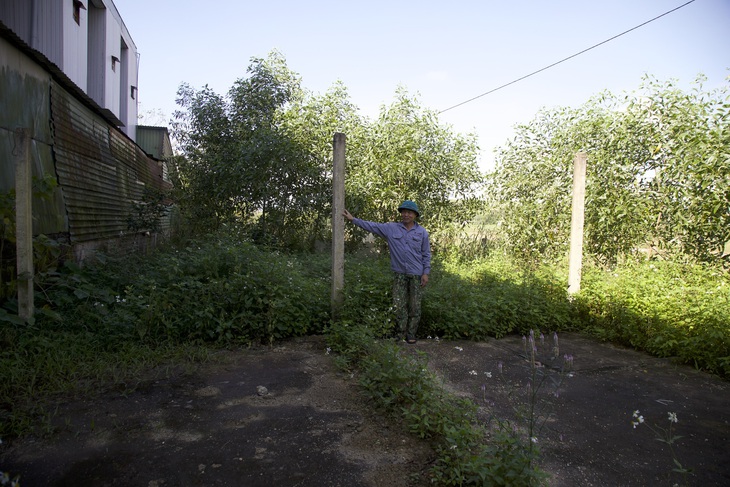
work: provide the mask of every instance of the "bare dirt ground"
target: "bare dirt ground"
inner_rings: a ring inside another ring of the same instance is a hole
[[[400,425],[377,412],[358,390],[357,381],[337,368],[322,336],[288,340],[275,347],[225,352],[223,364],[201,366],[192,373],[172,374],[169,379],[144,381],[134,392],[124,395],[109,393],[91,400],[74,400],[59,405],[52,423],[58,431],[49,438],[25,438],[1,445],[0,468],[21,475],[21,486],[132,486],[155,487],[198,486],[428,486],[428,471],[436,456],[428,444],[405,433]],[[543,370],[555,379],[541,388],[552,407],[548,421],[535,438],[543,452],[541,467],[551,475],[549,486],[646,486],[683,484],[684,478],[668,475],[674,465],[667,445],[656,440],[646,424],[669,427],[668,413],[677,413],[676,434],[683,436],[673,445],[678,459],[693,471],[686,484],[701,486],[730,485],[730,382],[634,351],[596,342],[578,335],[560,336],[560,356],[573,355],[573,368],[568,374],[558,374],[560,359],[544,360]],[[510,417],[524,389],[529,371],[521,336],[483,342],[421,340],[415,345],[403,345],[404,353],[424,352],[430,368],[452,392],[472,398],[480,405],[480,416]],[[638,409],[647,422],[634,429],[631,425],[633,411]]]

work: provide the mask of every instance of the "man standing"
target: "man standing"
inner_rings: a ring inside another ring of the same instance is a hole
[[[393,297],[396,314],[396,330],[400,337],[404,336],[408,344],[416,344],[416,335],[421,313],[421,303],[422,289],[428,283],[431,264],[429,233],[415,221],[421,215],[415,202],[406,200],[397,208],[401,215],[401,222],[377,223],[356,218],[346,210],[342,213],[350,222],[367,231],[386,239],[390,252],[391,268],[394,272]]]

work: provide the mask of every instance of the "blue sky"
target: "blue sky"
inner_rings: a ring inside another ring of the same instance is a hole
[[[168,120],[176,109],[175,98],[178,86],[184,82],[198,89],[207,84],[218,93],[225,94],[237,78],[245,77],[251,57],[265,58],[273,48],[283,53],[289,68],[300,75],[305,89],[322,94],[339,79],[343,82],[362,115],[375,118],[381,105],[392,103],[398,85],[419,96],[422,106],[441,111],[579,52],[682,5],[689,0],[548,0],[355,1],[295,0],[189,2],[177,0],[113,0],[140,53],[139,99],[142,111],[161,111]],[[592,50],[524,80],[441,114],[439,120],[457,131],[478,134],[483,168],[491,166],[493,149],[512,137],[514,124],[530,122],[541,107],[578,107],[603,89],[618,94],[637,90],[645,73],[662,80],[675,79],[685,90],[700,72],[708,77],[707,88],[726,84],[730,66],[730,0],[696,0],[678,10]]]

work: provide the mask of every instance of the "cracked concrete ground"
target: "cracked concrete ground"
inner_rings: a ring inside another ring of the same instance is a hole
[[[53,422],[59,432],[47,439],[27,437],[2,446],[1,468],[20,474],[22,487],[93,486],[389,486],[428,485],[428,470],[436,457],[429,445],[407,434],[400,425],[378,413],[359,391],[356,381],[337,368],[322,336],[291,339],[274,347],[225,352],[224,364],[206,365],[191,373],[144,383],[129,395],[109,394],[90,400],[75,400],[59,405]],[[549,378],[541,388],[546,422],[535,438],[542,450],[541,466],[551,475],[548,486],[637,486],[682,484],[682,479],[670,474],[673,464],[666,445],[656,440],[644,424],[632,429],[632,412],[638,409],[648,423],[666,427],[669,411],[677,414],[675,451],[682,464],[695,470],[687,485],[730,485],[730,384],[725,380],[628,349],[600,343],[576,334],[561,335],[559,358],[549,359],[550,352],[540,355],[540,373]],[[403,345],[403,353],[423,352],[429,367],[450,391],[473,399],[480,407],[479,416],[486,421],[493,415],[519,422],[515,411],[532,370],[520,336],[478,343],[465,341],[421,340],[415,345]],[[571,370],[560,372],[565,355],[573,355]],[[551,338],[547,338],[546,353],[552,348]]]

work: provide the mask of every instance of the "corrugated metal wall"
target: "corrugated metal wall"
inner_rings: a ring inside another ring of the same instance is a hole
[[[83,105],[54,81],[51,88],[51,116],[54,135],[54,148],[59,184],[63,187],[72,242],[76,243],[120,237],[128,231],[127,218],[134,202],[141,201],[145,187],[163,188],[162,172],[156,161],[148,158],[141,149],[123,134],[112,128],[99,116]]]
[[[33,167],[33,177],[39,179],[47,175],[55,176],[52,148],[53,141],[49,123],[50,113],[50,76],[35,63],[18,56],[19,52],[0,36],[0,117],[0,192],[6,193],[15,187],[15,171],[13,155],[15,148],[14,131],[18,128],[29,129],[32,137],[30,155]],[[57,188],[49,194],[34,195],[32,204],[34,209],[33,228],[34,234],[61,234],[67,232],[66,214],[61,189]],[[7,63],[7,59],[14,59],[12,67]]]

